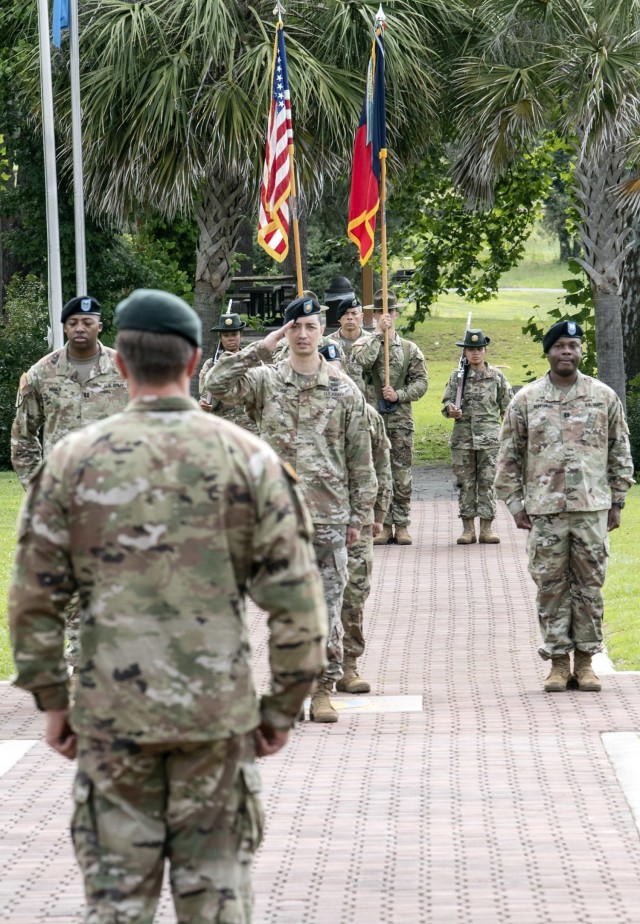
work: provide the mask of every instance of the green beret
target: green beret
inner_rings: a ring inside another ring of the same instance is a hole
[[[198,348],[202,344],[202,324],[195,311],[180,298],[164,291],[148,289],[137,289],[127,298],[118,304],[115,314],[115,323],[118,330],[134,330],[181,336]]]

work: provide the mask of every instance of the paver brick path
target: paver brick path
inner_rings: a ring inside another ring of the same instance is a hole
[[[283,753],[262,762],[268,823],[265,840],[253,868],[256,897],[254,924],[461,924],[492,922],[539,924],[640,922],[640,842],[635,821],[602,741],[602,734],[640,730],[640,676],[607,675],[602,694],[543,694],[546,665],[538,658],[533,585],[526,571],[523,537],[502,507],[497,522],[501,546],[456,546],[459,522],[449,473],[433,468],[417,473],[412,527],[414,546],[376,548],[374,587],[368,607],[367,648],[361,667],[373,686],[371,697],[336,697],[342,716],[334,727],[304,723]],[[40,743],[41,722],[28,697],[5,684],[0,686],[1,738],[36,742],[0,778],[0,915],[3,924],[71,923],[81,921],[82,892],[67,834],[73,769]],[[266,678],[264,616],[253,608],[251,618],[258,676]],[[408,710],[422,699],[423,711],[385,712],[386,697],[405,696]],[[176,921],[165,889],[156,921],[166,924]]]

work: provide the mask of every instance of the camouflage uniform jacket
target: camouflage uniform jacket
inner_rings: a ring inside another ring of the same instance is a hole
[[[18,686],[33,692],[41,709],[67,708],[67,670],[63,654],[64,606],[77,588],[81,599],[79,679],[70,723],[76,732],[93,738],[123,738],[143,742],[203,741],[247,733],[258,725],[260,714],[252,677],[245,593],[269,613],[272,691],[261,699],[262,716],[276,728],[289,728],[313,679],[323,670],[327,614],[310,538],[311,523],[295,487],[271,449],[256,437],[202,412],[196,402],[186,396],[136,399],[120,414],[83,429],[58,443],[30,485],[22,510],[10,602],[10,622]]]
[[[513,396],[513,392],[509,383],[501,371],[485,362],[482,370],[478,371],[468,368],[464,387],[462,405],[462,417],[455,421],[449,445],[453,448],[481,450],[498,447],[501,421]],[[458,382],[457,371],[453,371],[443,394],[443,414],[447,416],[445,409],[450,404],[455,405]]]
[[[633,482],[633,471],[627,427],[621,402],[611,388],[599,381],[578,372],[577,381],[567,393],[553,385],[548,375],[518,391],[509,407],[502,426],[495,487],[498,497],[504,500],[513,516],[524,509],[528,514],[539,515],[578,511],[594,511],[608,509],[613,501],[622,501]]]
[[[288,359],[275,365],[268,365],[272,353],[259,341],[236,354],[223,356],[207,374],[206,387],[215,396],[225,396],[225,400],[243,403],[257,422],[260,434],[286,462],[294,468],[300,479],[300,486],[314,523],[352,526],[359,530],[365,522],[376,497],[377,485],[371,458],[371,446],[367,429],[362,426],[365,402],[359,390],[347,376],[322,358],[319,372],[313,376],[300,376],[293,370]]]
[[[409,365],[404,382],[398,382],[404,366],[404,340],[396,334],[395,338],[389,340],[389,382],[398,394],[398,407],[395,413],[385,415],[385,424],[388,430],[400,429],[414,431],[414,424],[411,403],[418,400],[428,391],[428,377],[424,357],[417,345],[410,341],[405,341],[410,344]],[[372,370],[384,384],[384,354],[383,335],[375,333],[361,338],[353,345],[353,361],[361,366],[364,371]]]
[[[212,405],[212,413],[221,418],[232,422],[257,435],[258,431],[256,423],[251,419],[242,405],[228,404],[220,400],[209,395]],[[199,377],[199,393],[200,399],[207,398],[208,392],[205,386],[206,374],[216,361],[215,357],[210,357],[203,365]],[[234,355],[224,352],[219,355]]]
[[[339,329],[328,336],[329,340],[338,344],[344,355],[343,361],[343,369],[354,381],[365,395],[366,393],[366,388],[363,376],[363,369],[354,359],[353,352],[353,348],[356,342],[361,343],[365,341],[371,334],[362,330],[360,337],[353,341],[343,338]]]
[[[67,356],[68,345],[40,359],[21,377],[16,403],[17,410],[11,433],[11,462],[22,484],[26,486],[43,459],[47,457],[52,448],[63,436],[88,424],[102,419],[123,409],[129,400],[126,384],[117,371],[114,360],[115,351],[98,343],[100,353],[96,365],[83,385],[78,382],[76,371]],[[43,432],[42,445],[38,435],[42,428]]]
[[[393,488],[390,455],[391,445],[387,436],[381,415],[369,405],[365,405],[372,450],[372,457],[378,485],[378,490],[372,516],[368,518],[368,523],[378,522],[383,524],[391,501]]]

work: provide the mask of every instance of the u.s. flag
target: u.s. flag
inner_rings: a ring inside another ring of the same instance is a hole
[[[288,200],[291,190],[291,172],[288,146],[293,143],[290,97],[283,26],[280,22],[276,29],[272,70],[272,91],[260,201],[258,231],[258,242],[277,262],[283,262],[289,249],[289,206]]]

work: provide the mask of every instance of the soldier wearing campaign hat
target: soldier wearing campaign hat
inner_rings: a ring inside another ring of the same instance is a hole
[[[45,356],[21,376],[16,404],[16,415],[11,432],[11,462],[22,484],[26,487],[31,477],[56,442],[69,432],[121,410],[127,403],[126,387],[115,366],[115,351],[101,344],[98,338],[102,328],[100,303],[92,296],[78,296],[66,303],[62,310],[61,318],[67,341],[64,347]]]
[[[602,686],[591,665],[592,655],[602,650],[603,603],[601,589],[605,579],[609,545],[608,532],[619,527],[626,494],[634,479],[627,426],[622,405],[614,391],[603,383],[580,372],[583,331],[577,322],[567,319],[554,324],[545,334],[542,344],[550,366],[547,375],[519,390],[508,408],[502,428],[495,485],[498,497],[504,500],[519,529],[526,530],[530,573],[537,587],[537,607],[542,639],[539,655],[553,664],[544,686],[546,692],[566,691],[572,675],[570,657],[573,652],[573,673],[580,691],[597,692]]]
[[[206,390],[205,383],[207,373],[220,357],[226,353],[235,354],[241,349],[242,332],[246,326],[246,322],[242,320],[238,314],[230,311],[231,301],[227,312],[221,315],[217,323],[209,330],[219,333],[219,341],[213,355],[204,362],[199,375],[199,387],[200,405],[205,412],[211,413],[230,421],[256,434],[257,428],[256,424],[241,405],[232,405],[215,398]]]
[[[499,537],[493,532],[492,523],[496,515],[496,499],[493,485],[498,451],[500,423],[514,394],[503,372],[486,362],[486,349],[491,339],[480,329],[467,329],[463,341],[457,341],[456,345],[463,348],[465,362],[461,406],[456,405],[461,368],[452,373],[443,394],[443,416],[455,420],[450,441],[452,464],[459,491],[459,514],[463,524],[463,531],[456,544],[469,545],[476,542],[475,519],[480,518],[479,542],[484,543],[499,543]]]
[[[376,497],[377,487],[371,456],[371,443],[363,419],[365,411],[363,395],[352,381],[318,352],[321,341],[321,304],[310,292],[291,301],[284,312],[284,326],[236,354],[223,356],[208,373],[204,386],[217,398],[243,405],[256,420],[260,434],[296,472],[313,523],[313,542],[324,587],[328,611],[327,652],[328,666],[312,698],[311,718],[319,722],[337,722],[338,716],[328,695],[343,677],[343,630],[341,616],[343,593],[347,580],[347,547],[358,541]],[[285,337],[290,349],[285,359],[273,364],[273,352]]]

